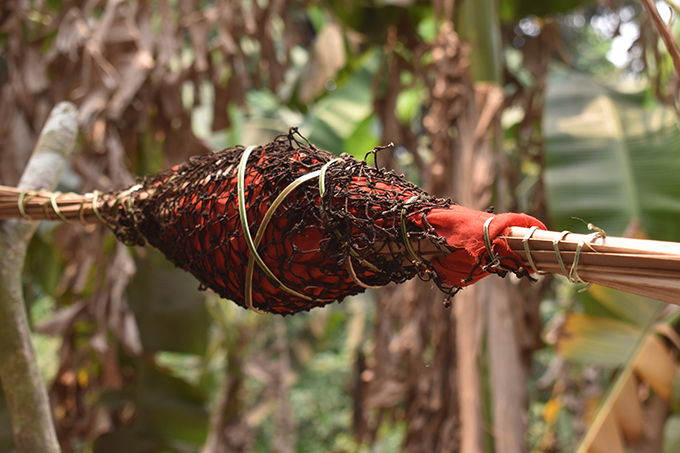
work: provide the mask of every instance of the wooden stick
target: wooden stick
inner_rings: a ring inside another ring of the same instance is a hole
[[[543,272],[566,275],[559,263],[554,243],[557,241],[567,277],[576,275],[585,282],[593,283],[660,300],[680,306],[680,243],[612,237],[595,237],[587,235],[569,233],[562,237],[562,233],[551,231],[536,230],[526,242],[536,269]],[[530,268],[529,260],[524,246],[525,237],[530,233],[530,229],[513,227],[506,238],[511,249],[521,257],[526,267]],[[573,268],[579,243],[581,247],[575,272]]]
[[[0,220],[5,220],[13,218],[22,218],[26,220],[46,220],[67,221],[79,223],[102,223],[96,218],[95,210],[103,205],[104,200],[99,197],[95,201],[95,195],[91,193],[83,195],[72,193],[63,194],[55,193],[45,190],[34,191],[30,190],[23,191],[19,189],[0,185]],[[53,202],[58,208],[54,209]],[[97,204],[93,205],[94,200]]]
[[[0,186],[0,221],[5,220],[19,218],[26,220],[42,220],[61,221],[69,223],[78,223],[84,225],[106,223],[100,212],[111,207],[116,204],[121,205],[128,202],[131,194],[138,186],[122,191],[117,194],[95,192],[82,195],[73,193],[52,192],[45,190],[22,190],[12,187]],[[144,199],[150,195],[145,192],[136,192],[135,197],[139,199]]]
[[[546,273],[565,275],[573,280],[595,283],[680,305],[680,243],[610,237],[536,230],[525,240],[531,229],[513,227],[505,237],[511,249],[522,259],[524,267],[531,269],[530,256],[537,270]],[[98,210],[117,203],[126,203],[129,193],[121,192],[121,196],[104,195],[93,193],[82,195],[70,193],[62,194],[45,191],[22,191],[15,188],[0,186],[0,220],[13,218],[58,220],[81,224],[105,223]],[[447,251],[427,240],[421,241],[413,239],[411,246],[424,258],[431,260],[444,256]],[[386,244],[375,244],[375,251],[380,254]],[[144,198],[147,193],[137,193],[137,197]],[[559,255],[554,248],[558,242]],[[529,249],[528,256],[525,247],[525,241]],[[560,257],[564,268],[559,263]]]

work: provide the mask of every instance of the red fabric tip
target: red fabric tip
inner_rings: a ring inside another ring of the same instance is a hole
[[[510,249],[507,241],[497,236],[503,236],[511,226],[528,228],[536,226],[542,229],[547,229],[542,222],[526,214],[508,213],[496,215],[482,211],[476,211],[456,204],[447,209],[433,209],[426,215],[427,223],[435,230],[436,234],[446,239],[448,247],[457,249],[452,253],[442,258],[431,260],[440,278],[448,285],[460,287],[472,284],[490,274],[481,267],[491,261],[486,248],[484,236],[484,224],[488,218],[494,217],[489,226],[489,235],[494,253],[505,259],[501,263],[504,268],[518,270],[522,262],[519,256]],[[420,227],[427,230],[429,225],[424,225],[422,217],[417,216],[412,220]]]

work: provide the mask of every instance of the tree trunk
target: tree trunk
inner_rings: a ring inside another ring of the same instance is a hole
[[[28,244],[37,226],[37,222],[29,222],[21,220],[0,221],[0,378],[11,417],[16,452],[25,453],[39,452],[48,453],[58,453],[60,449],[54,428],[47,392],[39,374],[35,354],[31,342],[28,318],[22,292],[21,276]],[[71,103],[60,103],[53,110],[40,136],[36,147],[19,183],[18,188],[28,190],[52,189],[56,186],[68,155],[73,149],[77,132],[77,110]]]

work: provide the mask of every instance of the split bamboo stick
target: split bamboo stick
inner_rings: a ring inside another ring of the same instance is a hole
[[[530,230],[525,228],[513,228],[506,238],[512,250],[520,256],[527,267],[531,268],[530,260],[539,272],[565,275],[573,281],[580,281],[597,284],[656,299],[669,303],[680,305],[680,243],[613,237],[604,237],[592,234],[588,235],[539,230],[534,230],[529,237]],[[557,245],[559,253],[554,249]],[[562,266],[558,261],[562,258]],[[525,247],[526,242],[529,252]]]
[[[513,227],[505,238],[513,251],[522,259],[524,266],[528,269],[532,268],[540,273],[565,275],[573,282],[593,283],[660,300],[669,303],[680,305],[680,243],[603,236],[597,233],[588,235]],[[98,212],[105,204],[127,203],[129,191],[115,197],[94,192],[84,195],[43,191],[22,191],[13,187],[0,186],[0,220],[19,218],[34,220],[52,220],[86,224],[100,224],[105,222]],[[442,256],[442,250],[427,241],[416,241],[412,245],[425,259],[432,259]]]

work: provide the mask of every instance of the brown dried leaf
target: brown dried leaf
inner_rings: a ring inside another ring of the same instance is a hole
[[[666,402],[670,400],[673,384],[678,374],[678,367],[669,349],[657,335],[647,335],[642,346],[640,351],[636,356],[634,365],[636,373],[646,382],[651,386],[654,391]]]
[[[27,92],[34,95],[44,90],[48,85],[48,81],[45,74],[46,66],[40,53],[40,49],[36,46],[28,46],[25,50],[23,57],[23,64],[22,73],[25,74],[24,82]]]
[[[87,130],[92,130],[95,124],[95,120],[99,117],[106,107],[110,94],[107,89],[101,88],[93,89],[86,95],[82,102],[78,112],[78,118],[79,124]],[[100,133],[98,138],[91,136],[90,139],[96,142],[103,143],[103,134]]]
[[[123,112],[128,106],[133,98],[138,92],[143,83],[146,81],[148,75],[154,66],[154,61],[150,53],[146,49],[141,49],[137,51],[129,65],[121,69],[121,76],[125,83],[114,93],[109,102],[107,110],[108,116],[111,120],[116,120],[120,118]]]
[[[61,335],[69,329],[80,315],[81,315],[87,306],[86,301],[78,301],[65,308],[56,311],[50,320],[36,327],[37,331],[48,335],[55,336]]]
[[[140,355],[142,351],[141,341],[134,317],[128,305],[124,290],[134,275],[136,268],[134,262],[123,244],[117,243],[116,251],[107,271],[107,301],[103,305],[100,297],[96,308],[100,324],[105,323],[116,335],[127,350],[134,355]]]
[[[619,426],[626,439],[629,443],[640,440],[644,436],[643,410],[638,395],[638,380],[635,375],[631,374],[626,380],[620,393],[613,406],[612,411]]]
[[[45,59],[48,64],[55,60],[59,56],[66,56],[70,61],[74,62],[78,60],[79,56],[79,51],[84,45],[91,35],[91,31],[83,17],[80,9],[73,7],[67,11],[60,24],[55,42],[46,56]]]
[[[347,60],[345,51],[343,35],[342,31],[338,25],[334,23],[329,23],[320,30],[313,48],[307,68],[301,79],[301,85],[299,97],[302,102],[308,102],[323,91],[327,82],[335,77],[340,69],[345,66]]]
[[[197,73],[205,73],[208,69],[208,51],[207,46],[208,36],[211,31],[212,25],[210,18],[216,17],[214,7],[202,12],[195,11],[191,13],[181,21],[181,26],[187,29],[192,43],[195,58],[194,63],[194,67]]]

